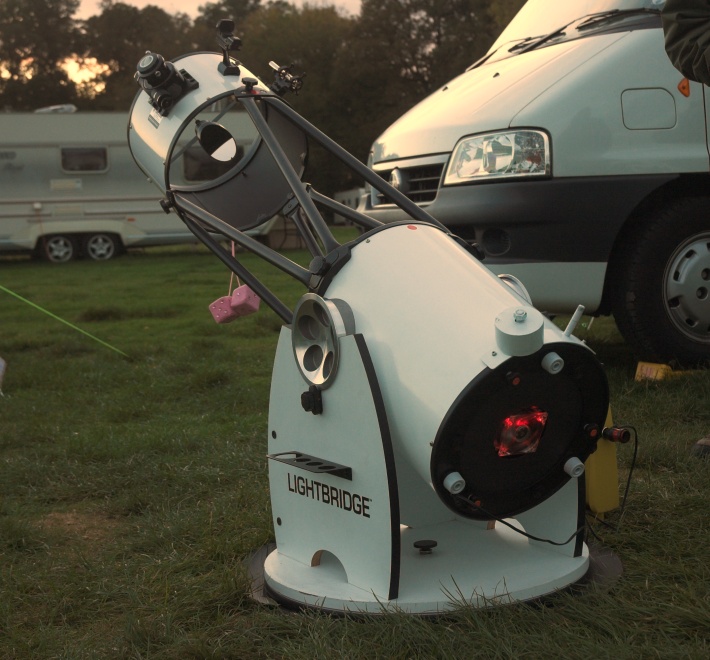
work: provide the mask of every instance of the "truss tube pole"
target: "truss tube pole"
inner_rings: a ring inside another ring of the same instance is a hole
[[[409,214],[412,218],[435,225],[449,234],[451,233],[446,227],[400,192],[394,188],[339,145],[306,120],[283,101],[268,97],[264,97],[264,101],[271,107],[285,117],[295,125],[302,129],[317,142],[378,190],[394,201],[400,208]]]
[[[303,212],[302,208],[299,206],[289,213],[288,218],[295,224],[302,236],[312,256],[324,256],[312,232],[310,227],[307,223],[307,219],[302,216]]]
[[[178,193],[173,193],[176,206],[182,211],[209,225],[224,235],[294,278],[308,287],[312,273],[308,270],[302,267],[271,249],[263,245],[254,239],[184,198]]]
[[[183,216],[182,219],[193,234],[215,254],[222,262],[248,285],[288,326],[292,323],[293,316],[292,311],[235,258],[227,252],[215,241],[213,237],[195,222],[189,218]]]
[[[320,193],[311,188],[309,192],[312,198],[317,204],[321,204],[327,208],[345,217],[354,222],[367,228],[372,229],[382,226],[384,223],[359,212]]]
[[[272,154],[278,166],[324,246],[327,253],[338,248],[339,244],[333,237],[325,221],[307,192],[304,186],[278,141],[251,97],[240,97],[240,100],[250,116],[262,138]]]

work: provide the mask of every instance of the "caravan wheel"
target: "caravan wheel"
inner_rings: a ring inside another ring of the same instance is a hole
[[[40,237],[38,245],[38,252],[45,260],[55,263],[65,263],[77,257],[77,244],[73,237],[66,235],[55,235],[53,236]]]
[[[84,244],[84,252],[90,259],[99,261],[108,260],[116,256],[120,250],[120,244],[118,238],[111,234],[105,234],[94,234],[87,237]]]

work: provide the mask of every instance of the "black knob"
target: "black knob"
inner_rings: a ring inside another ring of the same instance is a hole
[[[242,78],[242,82],[245,86],[245,91],[248,93],[252,92],[254,86],[258,84],[258,80],[254,78],[247,77]]]
[[[323,404],[321,392],[317,386],[311,385],[308,391],[301,393],[301,404],[304,411],[309,412],[315,415],[323,414]]]
[[[439,544],[434,540],[419,540],[414,542],[414,547],[419,550],[421,554],[431,554],[433,549]]]

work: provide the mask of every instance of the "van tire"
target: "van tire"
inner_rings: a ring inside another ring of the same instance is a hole
[[[78,253],[78,247],[76,239],[70,235],[59,235],[41,236],[38,241],[36,251],[41,258],[53,263],[65,263],[77,257]]]
[[[103,261],[111,259],[119,254],[122,246],[119,239],[114,234],[100,233],[87,236],[84,240],[83,245],[83,253],[90,259],[96,261]]]
[[[612,310],[619,330],[641,359],[687,368],[710,365],[710,228],[708,221],[710,197],[689,197],[675,200],[647,216],[644,223],[627,232],[616,250],[610,286]]]

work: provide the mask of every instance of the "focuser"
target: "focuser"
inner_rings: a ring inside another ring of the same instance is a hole
[[[279,96],[282,96],[288,92],[292,92],[297,95],[303,86],[304,79],[306,74],[294,75],[292,72],[294,65],[286,66],[281,66],[270,60],[269,65],[275,72],[275,80],[268,87]]]

